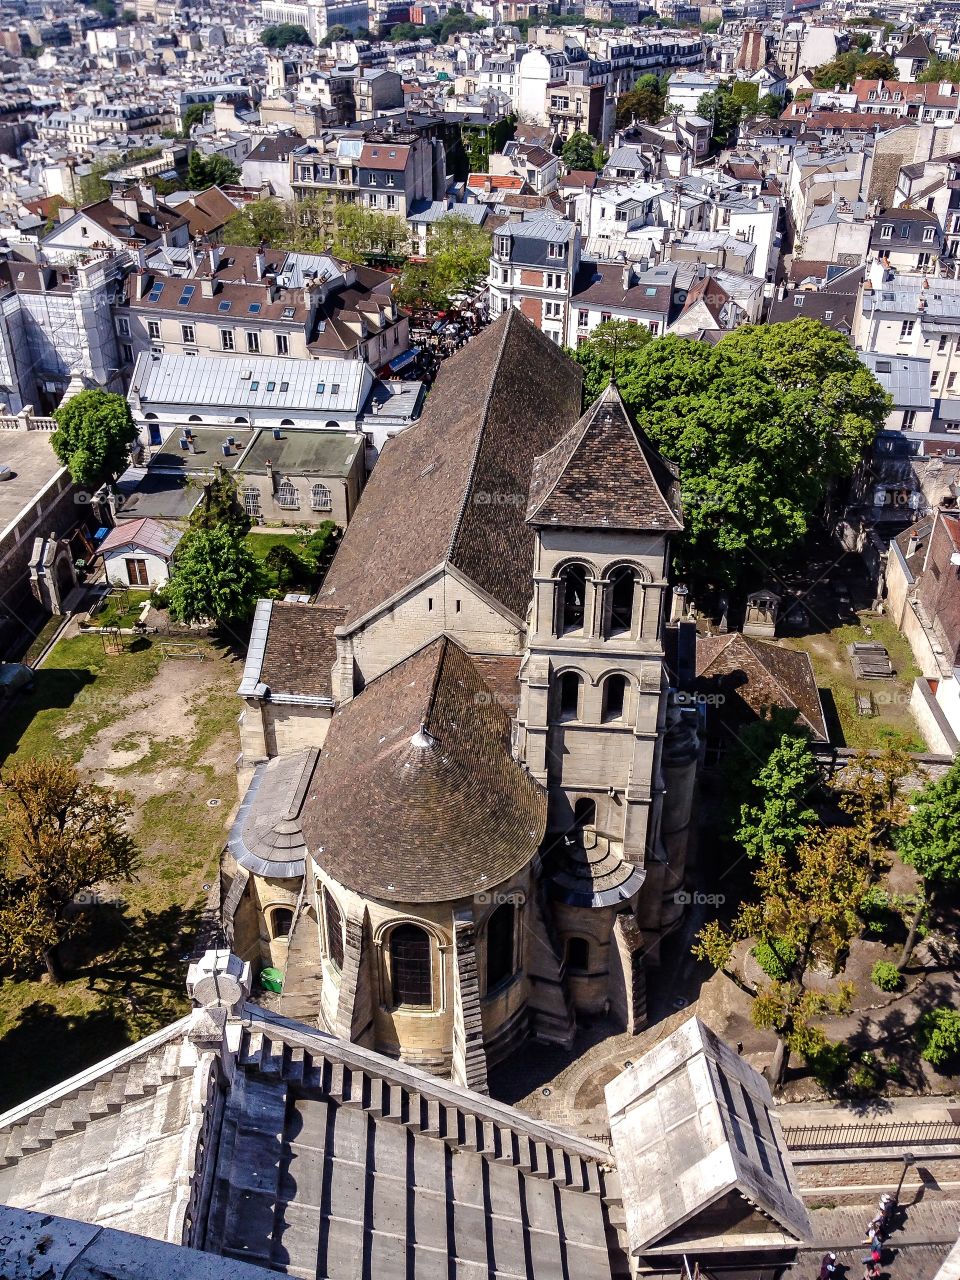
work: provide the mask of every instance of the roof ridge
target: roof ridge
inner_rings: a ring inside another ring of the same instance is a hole
[[[546,502],[553,494],[563,475],[566,468],[582,442],[608,389],[615,385],[611,382],[605,390],[556,443],[553,447],[534,459],[534,468],[543,459],[549,458],[551,454],[559,453],[561,449],[582,425],[578,438],[572,446],[563,467],[559,470],[550,488],[545,492],[535,509],[528,508],[526,517],[529,521],[540,511]]]

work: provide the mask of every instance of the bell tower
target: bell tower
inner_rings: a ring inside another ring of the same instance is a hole
[[[528,646],[521,672],[519,747],[529,770],[548,789],[548,830],[541,857],[559,934],[565,945],[567,976],[576,1007],[594,1012],[610,1002],[633,1030],[644,1023],[637,960],[656,940],[661,876],[648,910],[643,886],[651,866],[661,857],[659,830],[662,800],[661,759],[667,692],[662,646],[670,536],[683,528],[677,475],[633,422],[612,383],[554,448],[535,461],[526,521],[535,528],[534,594],[528,624]]]

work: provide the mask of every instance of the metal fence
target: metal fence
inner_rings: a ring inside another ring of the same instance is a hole
[[[875,1121],[856,1124],[803,1126],[783,1128],[788,1149],[795,1150],[861,1148],[884,1150],[894,1147],[909,1148],[919,1146],[948,1143],[960,1144],[960,1124],[948,1119],[941,1121],[915,1121],[893,1122]]]

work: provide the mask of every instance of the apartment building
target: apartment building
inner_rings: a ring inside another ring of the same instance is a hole
[[[570,299],[580,260],[581,243],[579,230],[575,225],[544,210],[537,210],[526,216],[513,216],[497,230],[494,236],[488,281],[491,318],[503,314],[512,306],[518,307],[533,324],[559,345],[565,342],[570,320]]]
[[[293,151],[290,157],[292,191],[295,199],[326,196],[337,202],[350,202],[405,218],[416,201],[441,199],[445,192],[446,163],[443,143],[415,131],[366,131],[360,134],[326,136]]]
[[[934,398],[960,399],[960,281],[919,275],[901,275],[886,271],[875,261],[871,266],[871,278],[864,283],[855,326],[855,340],[858,349],[892,357],[915,357],[929,360],[929,386]],[[901,425],[909,430],[914,426],[914,419],[906,418]],[[935,410],[933,419],[944,416]]]

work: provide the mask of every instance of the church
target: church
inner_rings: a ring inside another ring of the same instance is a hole
[[[609,1013],[630,1032],[646,1026],[645,981],[664,931],[682,912],[684,863],[698,749],[696,711],[669,688],[664,662],[671,538],[683,529],[678,477],[632,420],[613,384],[584,411],[579,366],[513,308],[444,365],[421,420],[387,441],[315,602],[260,601],[242,681],[240,780],[244,793],[224,862],[223,914],[230,946],[242,959],[284,971],[280,1013],[483,1093],[489,1068],[531,1037],[571,1045],[578,1014]]]

